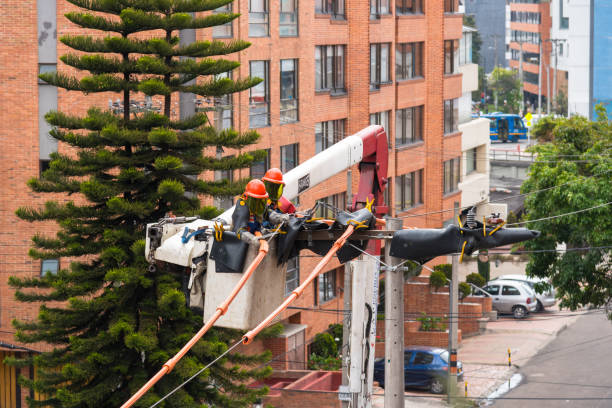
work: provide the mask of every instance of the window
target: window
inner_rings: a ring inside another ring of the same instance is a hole
[[[531,24],[541,24],[541,13],[537,12],[511,11],[511,22],[515,22]],[[561,5],[563,0],[560,0]]]
[[[346,192],[340,193],[318,199],[317,201],[324,203],[318,206],[316,212],[316,217],[320,217],[328,219],[332,219],[335,218],[335,212],[331,209],[333,208],[341,210],[345,210],[347,206]]]
[[[291,292],[299,286],[299,258],[300,257],[296,256],[288,259],[287,266],[286,279],[285,296],[291,295]]]
[[[280,60],[280,123],[283,124],[298,121],[298,60],[296,59]]]
[[[502,291],[502,296],[516,296],[520,295],[520,291],[514,287],[510,286],[503,286]]]
[[[457,3],[456,5],[457,0],[444,0],[444,12],[447,13],[453,13],[457,12]]]
[[[344,138],[345,123],[345,119],[328,121],[316,123],[315,128],[315,143],[316,153],[323,151]]]
[[[491,285],[493,286],[487,286],[483,288],[485,291],[492,295],[498,295],[499,293],[499,286],[495,285]]]
[[[417,43],[407,43],[397,44],[395,55],[395,65],[396,69],[395,71],[396,81],[419,77],[423,77],[423,71],[422,67],[423,59],[423,42]]]
[[[535,65],[539,64],[539,54],[537,53],[532,53],[524,51],[523,52],[523,62],[526,63],[530,63]],[[521,60],[520,59],[520,51],[517,49],[511,49],[511,59],[517,61]]]
[[[370,45],[370,80],[371,88],[377,89],[380,84],[390,82],[390,43],[378,43]]]
[[[214,105],[215,109],[214,114],[214,118],[215,128],[218,130],[223,130],[231,128],[233,125],[233,117],[232,94],[227,94],[220,97],[214,97]],[[217,75],[215,79],[230,78],[231,80],[231,71]]]
[[[389,1],[391,0],[370,0],[370,18],[375,18],[373,19],[379,18],[380,15],[384,15],[391,14],[391,11]]]
[[[324,303],[336,297],[336,270],[335,269],[319,275],[317,282],[318,290],[318,304]]]
[[[260,179],[264,176],[266,171],[270,168],[270,149],[266,149],[266,157],[262,160],[252,163],[249,172],[250,178],[255,179],[255,178]]]
[[[214,196],[214,204],[217,208],[224,209],[228,209],[234,205],[233,198],[232,196]],[[226,180],[230,183],[233,182],[233,170],[215,170],[214,175],[214,181],[222,181]]]
[[[387,137],[388,149],[391,149],[390,128],[389,124],[390,122],[390,115],[391,111],[384,111],[370,114],[370,125],[381,125],[384,129],[386,133]]]
[[[472,32],[463,32],[463,36],[460,40],[459,51],[459,65],[463,65],[468,64],[472,62]]]
[[[458,65],[458,40],[444,40],[444,74],[451,74],[455,73],[455,71]]]
[[[416,206],[423,203],[423,195],[422,191],[423,181],[423,171],[421,168],[420,170],[399,176],[395,176],[395,206],[397,210],[405,210]]]
[[[267,126],[270,124],[269,110],[269,61],[250,61],[250,76],[262,78],[263,81],[250,89],[249,124],[249,128],[257,128]]]
[[[433,355],[429,353],[425,352],[416,352],[413,363],[411,364],[416,365],[425,365],[429,364],[433,362]]]
[[[284,173],[292,169],[298,165],[299,154],[298,153],[299,147],[299,143],[281,146],[281,171]]]
[[[39,63],[39,74],[55,72],[57,71],[57,64],[43,63]],[[38,80],[38,84],[45,85],[49,84],[43,80],[39,78]]]
[[[338,19],[345,19],[345,4],[344,0],[315,0],[315,10],[316,14],[328,14]]]
[[[292,37],[298,35],[298,13],[297,4],[298,0],[280,0],[279,27],[279,33],[280,37]]]
[[[315,46],[315,90],[332,90],[332,92],[344,92],[345,87],[344,80],[344,45],[330,45],[326,46]]]
[[[444,134],[448,134],[453,133],[458,131],[458,107],[459,103],[458,99],[453,99],[449,100],[444,100]]]
[[[414,14],[423,12],[423,0],[395,0],[396,10],[396,14],[400,15],[405,14]]]
[[[392,180],[390,177],[386,179],[387,183],[386,182],[386,187],[383,192],[383,196],[384,204],[386,207],[390,209],[391,205],[389,192]]]
[[[269,23],[268,0],[249,0],[249,37],[265,37],[269,36]]]
[[[232,22],[231,21],[225,24],[217,26],[213,26],[212,33],[213,38],[232,38],[233,34]],[[232,13],[232,3],[229,3],[214,10],[212,14],[221,14]]]
[[[535,44],[539,44],[540,40],[540,34],[537,32],[524,31],[516,30],[511,30],[511,41],[516,42],[522,42]]]
[[[57,274],[59,270],[59,259],[46,259],[41,261],[41,276],[45,276],[48,273],[55,275],[57,275]]]
[[[565,16],[564,12],[564,8],[563,4],[565,0],[559,0],[559,5],[560,9],[559,14],[560,17],[559,26],[560,29],[568,29],[569,27],[569,17]]]
[[[396,111],[396,136],[395,147],[397,148],[401,146],[411,144],[423,140],[423,106],[419,106],[402,109]]]
[[[52,160],[46,159],[40,159],[39,162],[39,177],[43,175],[41,174],[48,169],[50,168],[50,161]]]
[[[444,194],[448,194],[454,192],[458,190],[458,186],[460,175],[460,162],[459,158],[455,158],[444,162],[443,166],[444,166],[443,182],[444,184]]]
[[[466,160],[465,169],[466,175],[470,174],[476,171],[477,169],[477,148],[469,149],[466,153]]]
[[[524,82],[533,84],[538,85],[539,81],[539,77],[538,73],[534,73],[526,71],[523,71],[523,78]]]

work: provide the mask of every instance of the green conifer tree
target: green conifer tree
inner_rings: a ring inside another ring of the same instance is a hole
[[[243,168],[262,157],[260,152],[224,158],[206,157],[203,153],[206,147],[242,148],[258,140],[257,132],[216,131],[203,113],[179,121],[170,117],[171,100],[183,91],[206,97],[217,97],[249,89],[261,81],[256,78],[233,80],[217,76],[239,67],[239,63],[217,57],[247,49],[247,41],[198,41],[181,47],[177,30],[211,27],[233,21],[239,14],[196,14],[223,6],[233,0],[67,0],[85,11],[70,12],[65,15],[71,22],[86,29],[102,31],[106,36],[66,35],[59,40],[75,51],[61,57],[62,62],[82,72],[78,78],[58,73],[41,74],[40,78],[57,87],[85,93],[116,92],[123,96],[122,114],[93,107],[82,117],[50,111],[45,117],[52,126],[51,136],[72,147],[75,154],[53,154],[49,169],[28,184],[36,193],[64,193],[75,201],[48,201],[43,208],[21,208],[16,214],[27,221],[57,221],[60,230],[54,238],[34,234],[30,256],[36,259],[70,258],[69,267],[39,278],[9,278],[20,302],[41,302],[38,318],[33,322],[15,321],[16,338],[23,343],[47,342],[54,350],[9,362],[16,365],[35,365],[38,374],[35,380],[20,378],[21,384],[45,396],[39,401],[29,401],[30,406],[75,407],[118,407],[184,345],[202,325],[202,317],[187,309],[181,287],[182,272],[159,269],[155,272],[148,269],[144,254],[144,226],[170,213],[211,217],[218,211],[211,207],[200,207],[198,195],[235,195],[241,192],[245,181],[204,181],[195,177],[207,171]],[[247,406],[266,391],[249,389],[243,382],[269,374],[270,368],[261,366],[270,353],[254,356],[232,353],[163,402],[164,407]],[[241,336],[237,331],[217,329],[210,331],[167,376],[142,399],[138,406],[149,406],[207,364]],[[163,111],[134,111],[130,103],[136,95],[163,99]]]

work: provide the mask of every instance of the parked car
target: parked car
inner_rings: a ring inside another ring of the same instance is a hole
[[[411,387],[427,389],[436,394],[440,394],[444,392],[448,383],[448,372],[449,368],[448,357],[448,351],[440,348],[423,346],[411,346],[405,348],[404,359],[404,381],[405,387]],[[384,389],[385,383],[385,360],[382,358],[376,360],[374,364],[374,378]],[[457,377],[458,381],[463,381],[463,371],[461,362],[457,362]]]
[[[522,318],[531,312],[535,311],[537,304],[537,300],[534,291],[528,285],[518,281],[497,279],[488,282],[482,289],[488,293],[492,298],[492,306],[499,314],[512,314],[516,318]]]
[[[540,294],[535,288],[535,284],[542,282],[550,283],[546,279],[534,277],[530,277],[523,275],[502,275],[494,279],[497,280],[509,280],[518,281],[528,285],[536,294],[537,303],[536,308],[536,312],[541,312],[546,308],[552,306],[556,303],[555,292],[554,287],[550,286],[547,290]]]

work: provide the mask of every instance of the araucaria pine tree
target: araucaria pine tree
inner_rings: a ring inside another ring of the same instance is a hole
[[[232,0],[67,0],[81,10],[65,14],[67,19],[86,30],[98,30],[96,36],[66,35],[59,40],[73,50],[60,58],[65,64],[83,72],[76,78],[58,73],[41,74],[41,79],[60,88],[83,93],[116,92],[123,100],[120,112],[91,107],[83,117],[52,111],[45,116],[53,128],[51,136],[71,148],[53,155],[49,169],[28,184],[37,193],[66,193],[66,200],[46,203],[43,208],[21,208],[17,215],[27,221],[57,221],[60,230],[55,237],[34,235],[30,255],[36,259],[63,258],[71,262],[61,271],[38,278],[10,278],[19,302],[41,302],[38,318],[33,322],[15,321],[16,338],[24,343],[47,342],[54,350],[10,363],[37,367],[37,379],[20,378],[21,384],[43,395],[41,401],[29,401],[30,406],[75,407],[118,407],[188,341],[202,325],[202,315],[193,313],[186,305],[181,288],[182,271],[149,270],[144,254],[144,230],[146,223],[155,221],[169,213],[212,217],[217,209],[200,206],[199,196],[240,194],[245,181],[204,181],[200,175],[216,170],[240,169],[261,158],[260,153],[238,154],[230,158],[207,157],[204,153],[217,147],[242,148],[258,140],[256,132],[217,131],[202,113],[182,120],[171,116],[171,102],[183,91],[210,98],[243,91],[259,83],[260,79],[231,79],[222,74],[236,69],[240,64],[220,57],[248,48],[249,42],[197,41],[188,45],[179,44],[179,29],[200,29],[227,23],[239,15],[200,13],[221,7]],[[269,357],[268,353],[251,357],[232,353],[163,402],[165,407],[248,406],[265,391],[248,389],[243,383],[270,373],[263,364]],[[218,356],[241,335],[235,331],[216,329],[208,333],[167,376],[142,398],[138,406],[149,406]],[[132,109],[130,101],[147,96],[162,103],[161,111]]]

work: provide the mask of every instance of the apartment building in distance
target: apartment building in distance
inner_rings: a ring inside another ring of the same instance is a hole
[[[268,158],[246,170],[202,175],[209,178],[260,177],[269,166],[287,171],[345,137],[373,123],[385,126],[389,142],[389,170],[386,200],[392,216],[404,217],[404,226],[440,227],[453,216],[452,208],[486,201],[488,186],[484,179],[487,140],[481,135],[486,124],[471,120],[467,94],[477,86],[477,69],[465,57],[461,63],[462,14],[458,13],[458,0],[349,0],[237,0],[222,9],[242,14],[240,18],[224,26],[180,34],[186,43],[195,39],[248,40],[253,44],[246,50],[228,58],[240,61],[241,66],[229,75],[237,77],[256,76],[265,80],[249,91],[216,100],[217,110],[209,115],[215,126],[242,130],[255,129],[262,135],[259,143],[247,149],[268,149]],[[6,34],[5,53],[0,54],[1,80],[5,85],[0,133],[4,148],[0,150],[0,173],[6,176],[0,187],[0,219],[11,227],[0,235],[0,352],[22,352],[13,338],[11,319],[34,319],[38,305],[25,305],[14,300],[13,292],[7,285],[8,276],[34,276],[66,266],[68,260],[34,261],[27,256],[33,233],[54,234],[53,224],[29,224],[14,217],[16,208],[27,205],[42,205],[49,197],[31,192],[25,183],[47,165],[50,152],[65,149],[50,139],[43,115],[52,108],[74,114],[83,113],[88,106],[111,108],[118,94],[84,96],[59,90],[37,80],[37,73],[65,69],[57,58],[69,50],[56,39],[62,35],[81,32],[62,15],[76,8],[64,0],[6,0],[1,6]],[[327,329],[330,323],[342,323],[344,267],[335,261],[297,301],[294,308],[283,314],[284,335],[253,347],[271,349],[274,355],[286,355],[272,364],[279,369],[305,369],[308,345],[314,335]],[[310,208],[318,199],[343,209],[348,203],[348,174],[340,174],[299,197],[299,209]],[[306,254],[290,261],[286,286],[287,293],[294,289],[319,260],[310,254]],[[175,95],[172,114],[186,116],[211,101],[199,101],[188,95]],[[231,205],[233,197],[216,197],[215,204],[224,207]],[[350,188],[356,193],[359,172],[353,168]],[[525,44],[524,52],[533,52],[531,45]],[[232,151],[210,153],[229,156]],[[320,215],[332,216],[325,208]]]

